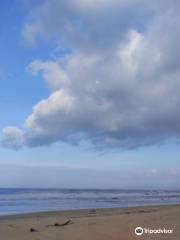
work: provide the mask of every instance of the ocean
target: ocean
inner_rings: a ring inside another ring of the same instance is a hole
[[[74,209],[81,209],[104,208],[120,208],[138,206],[155,205],[159,205],[180,204],[180,191],[166,191],[144,190],[91,190],[83,189],[79,190],[69,189],[20,189],[0,188],[0,216],[17,214],[38,212],[45,211],[67,210]]]

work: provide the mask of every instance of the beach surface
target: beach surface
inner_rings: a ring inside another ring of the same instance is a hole
[[[3,240],[116,240],[157,239],[180,240],[180,205],[174,206],[160,206],[138,207],[119,209],[100,209],[82,210],[64,211],[58,212],[36,213],[2,217],[0,219],[0,239]],[[137,237],[134,231],[136,227],[140,227],[148,229],[160,229],[173,230],[173,233],[146,233]]]

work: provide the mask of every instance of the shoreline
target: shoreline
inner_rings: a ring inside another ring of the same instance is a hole
[[[0,215],[0,221],[6,219],[14,219],[31,217],[35,217],[36,215],[40,216],[51,215],[56,215],[58,214],[65,215],[74,214],[72,215],[81,214],[88,214],[91,210],[95,210],[97,214],[102,212],[108,214],[113,214],[117,213],[117,215],[120,214],[126,213],[127,209],[128,210],[133,212],[137,210],[147,209],[158,208],[180,207],[180,204],[167,204],[161,205],[163,204],[159,205],[153,205],[135,206],[125,207],[99,208],[72,209],[59,210],[49,211],[45,211],[22,213],[18,213],[6,215]]]
[[[134,229],[138,226],[149,228],[173,228],[174,230],[173,234],[169,235],[158,234],[157,236],[150,236],[147,234],[140,239],[157,239],[180,240],[180,205],[157,205],[155,206],[146,206],[122,208],[113,208],[70,210],[20,214],[0,217],[0,235],[3,240],[47,240],[57,240],[61,239],[66,240],[117,240],[132,240],[139,237],[134,234]]]

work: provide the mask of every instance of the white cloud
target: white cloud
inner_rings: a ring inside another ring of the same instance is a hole
[[[36,75],[41,71],[44,79],[46,80],[50,87],[54,90],[58,89],[65,86],[69,84],[69,80],[67,75],[66,73],[60,65],[56,62],[51,61],[45,62],[38,60],[36,60],[29,65],[29,69],[33,75],[37,76]]]
[[[25,40],[31,45],[36,45],[39,40],[43,39],[56,41],[57,43],[66,47],[70,47],[83,50],[84,51],[104,51],[110,48],[115,48],[120,38],[123,38],[125,33],[131,28],[139,28],[144,26],[144,22],[148,19],[154,10],[157,4],[152,2],[151,4],[142,0],[127,1],[123,0],[118,1],[116,0],[111,1],[107,0],[90,1],[84,0],[61,0],[63,1],[55,0],[45,0],[43,5],[36,6],[34,11],[32,11],[30,19],[25,25],[22,34]]]
[[[26,140],[28,144],[33,145],[39,144],[38,141],[47,144],[59,140],[59,137],[62,138],[66,137],[67,131],[71,134],[71,126],[68,127],[67,122],[67,118],[71,113],[73,109],[73,105],[74,101],[73,97],[67,95],[64,90],[60,90],[53,93],[47,100],[43,100],[34,107],[33,112],[26,120],[25,125],[29,131],[26,134]],[[65,125],[67,125],[66,127],[65,129]]]
[[[97,147],[109,147],[130,148],[159,143],[167,140],[180,138],[180,114],[179,110],[180,96],[180,67],[180,49],[179,45],[180,35],[177,27],[180,20],[179,5],[176,1],[167,1],[156,4],[153,0],[151,4],[144,1],[112,1],[98,1],[98,8],[93,5],[95,1],[48,1],[33,14],[32,21],[26,24],[24,31],[27,40],[33,41],[27,37],[28,29],[32,29],[30,36],[35,43],[40,38],[55,39],[59,47],[66,45],[72,52],[66,56],[60,55],[56,60],[34,60],[29,67],[30,71],[36,76],[39,72],[52,89],[49,98],[37,103],[32,112],[26,121],[22,144],[33,146],[52,143],[56,141],[78,141],[82,138],[88,139]]]
[[[23,132],[19,129],[15,127],[8,127],[3,129],[3,133],[4,137],[3,138],[0,142],[1,146],[9,148],[16,149],[21,148],[24,143],[24,139]]]

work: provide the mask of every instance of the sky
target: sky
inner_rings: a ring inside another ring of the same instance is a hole
[[[147,1],[143,0],[38,0],[1,0],[0,5],[0,158],[0,187],[97,188],[160,189],[179,189],[180,184],[180,150],[179,146],[180,134],[180,33],[178,28],[180,20],[180,3],[176,0]]]

